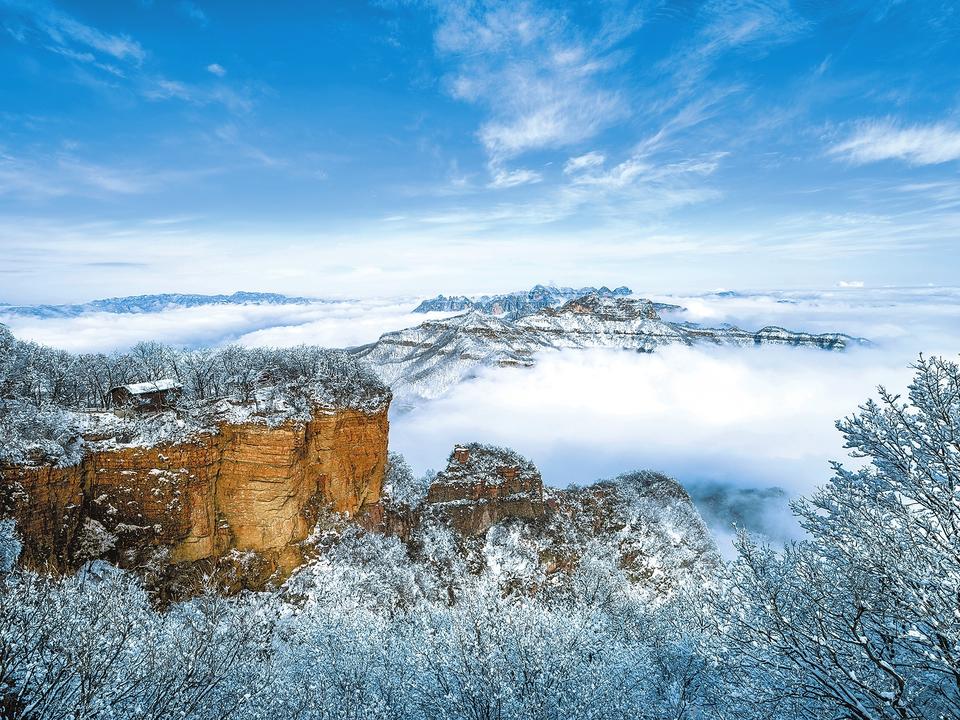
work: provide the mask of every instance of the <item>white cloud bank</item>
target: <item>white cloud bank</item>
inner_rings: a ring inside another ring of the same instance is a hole
[[[744,486],[782,486],[802,493],[828,478],[828,460],[846,457],[833,421],[853,411],[883,382],[900,389],[911,375],[909,369],[879,352],[866,350],[834,355],[819,350],[783,348],[711,349],[672,347],[647,355],[616,351],[591,351],[544,354],[535,369],[490,370],[445,398],[394,418],[391,443],[419,469],[442,462],[454,443],[478,440],[508,445],[533,458],[550,484],[582,483],[638,468],[656,469],[689,481],[712,481]]]
[[[17,337],[77,352],[104,352],[126,349],[140,341],[151,340],[182,346],[217,345],[235,341],[243,345],[287,347],[302,344],[312,344],[330,347],[346,347],[374,341],[384,332],[417,324],[429,318],[446,314],[414,314],[409,311],[420,301],[416,298],[383,300],[342,301],[305,305],[217,305],[173,309],[155,313],[123,314],[93,313],[71,318],[40,319],[16,316],[0,317]]]
[[[617,351],[577,351],[543,354],[534,369],[490,369],[440,400],[392,418],[391,447],[403,453],[418,471],[440,468],[453,444],[475,440],[510,445],[540,466],[547,484],[587,483],[634,469],[653,469],[672,475],[686,485],[744,490],[783,487],[789,495],[806,494],[829,478],[831,459],[853,464],[833,423],[852,413],[882,385],[902,392],[913,375],[909,366],[920,352],[956,358],[960,345],[960,290],[920,288],[908,291],[851,289],[817,293],[779,293],[742,297],[661,297],[688,309],[677,317],[710,325],[731,322],[750,329],[770,324],[818,332],[842,331],[874,339],[874,347],[839,353],[793,348],[666,348],[649,355]],[[774,498],[759,504],[767,515],[758,522],[778,538],[796,536],[800,531],[780,500]],[[723,546],[729,548],[729,527],[715,527]]]

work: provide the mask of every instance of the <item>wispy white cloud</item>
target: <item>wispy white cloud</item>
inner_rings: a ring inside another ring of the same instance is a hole
[[[595,151],[590,152],[579,156],[569,158],[563,167],[566,174],[574,174],[585,170],[599,167],[603,165],[606,159],[604,155]]]
[[[603,75],[619,63],[609,50],[610,37],[602,35],[593,42],[582,39],[563,13],[531,3],[438,3],[439,26],[435,36],[437,51],[456,62],[456,68],[447,78],[447,88],[455,98],[484,107],[488,113],[477,134],[496,168],[500,163],[532,150],[561,147],[582,141],[626,116],[627,110],[620,95],[602,82]]]
[[[492,169],[493,177],[488,186],[492,188],[508,188],[526,184],[536,183],[542,181],[542,174],[528,169],[521,168],[517,169],[507,169],[500,167]]]
[[[61,46],[48,46],[50,51],[79,63],[90,64],[119,78],[126,77],[126,73],[114,64],[104,62],[100,62],[94,54],[90,52],[82,52]]]
[[[622,160],[611,164],[607,156],[597,151],[569,158],[565,163],[559,183],[542,172],[525,169],[510,169],[493,165],[489,168],[493,178],[486,188],[503,189],[525,184],[542,183],[544,187],[532,197],[488,203],[460,204],[418,212],[408,212],[393,220],[412,228],[418,224],[469,232],[488,232],[511,230],[524,226],[545,226],[576,218],[585,211],[589,212],[596,236],[609,232],[608,222],[647,222],[679,208],[718,198],[721,193],[706,180],[720,167],[727,152],[704,153],[693,157],[676,159],[657,151],[658,143],[650,142],[640,144]]]
[[[219,104],[236,113],[242,113],[249,112],[253,106],[253,101],[249,93],[215,81],[213,85],[192,84],[163,77],[146,80],[141,90],[142,97],[152,101],[164,101],[174,99],[197,105]]]
[[[890,119],[864,121],[845,139],[829,149],[829,154],[859,165],[888,160],[900,160],[912,165],[934,165],[960,159],[960,127],[943,122],[924,125],[901,125]]]
[[[673,162],[654,162],[650,157],[641,154],[632,156],[607,170],[600,169],[600,164],[592,157],[590,163],[582,163],[583,157],[576,159],[581,161],[577,169],[572,172],[574,185],[592,186],[601,188],[622,189],[640,186],[645,193],[654,185],[660,185],[687,176],[706,176],[712,174],[717,168],[725,153],[713,153],[703,157]]]
[[[0,147],[0,197],[5,195],[34,201],[46,198],[78,197],[103,199],[118,196],[142,194],[157,191],[168,186],[193,181],[223,171],[219,167],[197,168],[161,168],[103,161],[92,161],[73,152],[35,153],[31,157],[4,152]]]
[[[174,98],[191,102],[197,101],[198,97],[197,90],[182,82],[165,78],[158,78],[154,83],[144,89],[143,94],[147,99],[154,100],[165,100]]]
[[[177,100],[196,105],[220,104],[235,113],[247,113],[253,105],[250,89],[212,80],[210,84],[195,84],[154,74],[149,71],[148,53],[139,42],[125,34],[111,34],[80,21],[50,3],[19,0],[0,0],[0,4],[12,8],[22,24],[5,24],[5,28],[20,43],[36,42],[42,47],[81,66],[96,68],[113,76],[110,83],[85,72],[76,72],[75,81],[105,89],[119,87],[112,81],[117,78],[126,79],[138,94],[150,101]],[[194,3],[185,1],[177,6],[179,11],[195,21],[205,24],[208,20],[202,9]],[[219,62],[207,66],[207,71],[221,80],[228,72]]]
[[[218,141],[230,147],[245,157],[255,161],[265,167],[274,168],[283,166],[287,164],[285,160],[270,154],[244,138],[240,128],[236,124],[228,123],[217,127],[212,134]],[[323,175],[319,175],[317,179],[322,179]]]
[[[692,24],[697,28],[677,50],[658,64],[663,77],[668,78],[670,93],[663,96],[661,104],[667,107],[684,102],[690,97],[710,90],[709,78],[720,60],[730,53],[745,51],[762,53],[777,45],[792,41],[808,30],[810,26],[794,9],[788,0],[756,0],[748,3],[736,0],[716,0],[702,5]]]
[[[31,25],[56,43],[58,49],[54,51],[71,50],[78,54],[82,52],[77,47],[109,56],[115,60],[126,61],[138,64],[146,58],[147,53],[139,43],[126,34],[111,34],[79,21],[75,17],[45,2],[29,2],[18,0],[6,0],[5,4]],[[28,36],[25,28],[21,26],[13,36],[23,42],[27,41]]]
[[[150,186],[150,179],[143,173],[89,162],[67,155],[28,159],[0,152],[0,195],[11,194],[38,197],[53,197],[69,195],[134,194],[143,192]]]

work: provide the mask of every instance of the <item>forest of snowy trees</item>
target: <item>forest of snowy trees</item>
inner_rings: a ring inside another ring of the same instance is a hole
[[[211,594],[158,611],[134,576],[97,562],[72,577],[54,578],[17,568],[16,528],[0,522],[0,717],[42,720],[65,718],[466,718],[477,720],[516,718],[718,718],[854,718],[858,720],[946,719],[960,717],[960,370],[953,362],[921,358],[907,400],[883,392],[839,425],[851,449],[869,462],[855,472],[836,464],[834,476],[815,495],[794,505],[808,538],[787,548],[772,548],[743,535],[737,557],[709,584],[679,589],[669,597],[651,596],[630,583],[609,547],[599,543],[584,554],[566,582],[531,594],[517,577],[533,571],[521,545],[478,573],[466,566],[447,530],[433,527],[416,562],[398,540],[344,526],[328,531],[327,551],[276,591],[226,598]]]
[[[76,411],[110,410],[112,389],[123,384],[173,379],[181,386],[176,409],[187,414],[213,401],[225,399],[238,404],[257,403],[284,408],[288,415],[308,417],[311,404],[324,404],[337,407],[375,408],[383,405],[390,393],[369,368],[342,351],[306,346],[285,349],[249,348],[234,345],[213,349],[184,350],[154,342],[140,342],[127,352],[78,354],[15,339],[4,325],[0,325],[0,437],[0,460],[21,461],[32,452],[65,465],[77,459],[78,448],[72,446],[78,435]]]

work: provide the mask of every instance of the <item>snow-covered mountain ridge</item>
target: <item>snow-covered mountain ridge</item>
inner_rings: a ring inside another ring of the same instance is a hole
[[[215,305],[299,305],[310,304],[323,301],[302,297],[291,297],[275,293],[264,293],[239,291],[228,295],[221,294],[215,295],[168,293],[110,298],[95,300],[86,303],[57,305],[11,305],[0,303],[0,314],[41,318],[73,317],[89,313],[100,312],[118,314],[152,313],[171,309]]]
[[[412,311],[417,313],[436,312],[460,312],[474,310],[495,315],[504,315],[515,317],[530,314],[547,307],[557,307],[568,301],[590,294],[595,294],[605,297],[625,297],[632,294],[632,290],[624,285],[611,290],[607,286],[577,288],[544,286],[538,284],[528,291],[517,291],[509,293],[471,297],[465,296],[439,296],[422,302]]]
[[[738,346],[771,345],[809,346],[832,351],[869,343],[865,340],[840,333],[813,334],[769,326],[756,331],[748,331],[731,325],[709,328],[691,323],[668,322],[662,319],[655,304],[648,300],[591,293],[568,302],[558,309],[543,308],[532,314],[512,319],[474,310],[453,317],[425,322],[415,327],[384,334],[377,342],[355,348],[351,352],[371,365],[399,399],[435,398],[443,395],[458,383],[475,375],[483,366],[533,366],[537,352],[563,349],[608,348],[648,352],[667,345],[713,345]]]
[[[615,562],[628,575],[635,591],[654,603],[663,601],[678,586],[704,583],[721,564],[716,544],[687,492],[673,479],[654,472],[635,472],[586,485],[563,489],[545,487],[539,471],[531,461],[511,449],[479,443],[455,445],[444,470],[431,478],[425,497],[404,487],[425,482],[414,478],[402,459],[391,455],[381,502],[366,507],[358,520],[367,529],[397,537],[406,545],[410,557],[418,564],[437,555],[443,545],[451,542],[471,572],[506,574],[500,581],[526,594],[567,587],[599,554]],[[457,586],[463,579],[447,573],[447,582]]]

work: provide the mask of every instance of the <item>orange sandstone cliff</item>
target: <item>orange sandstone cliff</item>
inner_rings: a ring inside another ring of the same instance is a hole
[[[242,583],[251,586],[286,576],[304,560],[304,544],[325,507],[351,516],[380,499],[387,452],[388,421],[386,405],[371,412],[357,409],[316,410],[309,421],[288,421],[274,427],[257,423],[219,423],[215,429],[180,442],[98,448],[93,442],[79,464],[69,467],[40,466],[0,466],[0,513],[14,516],[23,544],[23,563],[66,571],[99,556],[128,568],[156,572],[204,562],[211,566],[228,559],[256,568]]]

